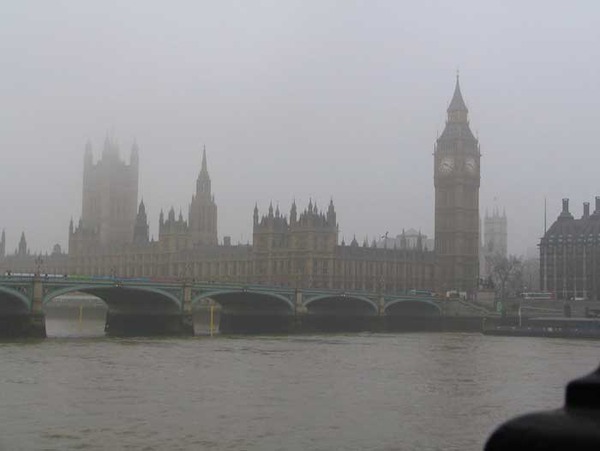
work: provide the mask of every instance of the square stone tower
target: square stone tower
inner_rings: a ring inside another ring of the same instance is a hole
[[[137,211],[139,160],[139,150],[137,144],[133,143],[129,165],[121,160],[117,143],[107,135],[105,142],[101,159],[94,164],[91,143],[87,143],[85,152],[84,163],[81,227],[96,237],[101,247],[122,245],[133,242],[134,229]]]
[[[471,293],[477,289],[479,273],[479,197],[480,175],[480,149],[478,141],[471,132],[468,120],[468,111],[462,96],[457,75],[454,94],[447,111],[448,116],[444,131],[437,140],[434,153],[435,219],[436,289],[440,293],[455,291]]]

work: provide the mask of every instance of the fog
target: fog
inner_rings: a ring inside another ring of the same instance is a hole
[[[458,69],[472,129],[479,139],[482,153],[480,203],[482,215],[495,205],[506,209],[509,223],[509,252],[522,254],[536,245],[543,231],[544,198],[547,198],[549,224],[559,215],[561,197],[570,197],[573,215],[582,215],[581,203],[600,195],[596,166],[600,68],[598,54],[600,6],[593,2],[516,2],[274,1],[162,2],[148,0],[135,2],[5,2],[0,17],[0,153],[0,228],[7,231],[7,252],[13,251],[23,230],[32,251],[49,251],[55,242],[66,248],[70,217],[77,221],[81,213],[83,152],[89,138],[97,161],[107,132],[116,138],[127,160],[134,138],[140,146],[140,196],[146,204],[151,234],[156,238],[160,208],[187,211],[200,167],[202,148],[206,145],[210,175],[219,211],[219,236],[231,235],[233,243],[251,241],[253,204],[264,213],[271,201],[287,213],[294,198],[302,209],[312,197],[321,209],[333,198],[338,213],[340,240],[396,234],[411,226],[433,237],[433,147],[437,134],[442,132]]]

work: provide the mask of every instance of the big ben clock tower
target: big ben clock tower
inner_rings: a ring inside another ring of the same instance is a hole
[[[435,217],[436,288],[439,294],[456,290],[460,292],[472,293],[477,287],[479,266],[479,195],[480,177],[480,150],[478,141],[471,132],[468,120],[468,110],[461,94],[458,75],[453,96],[447,111],[448,116],[444,131],[436,141],[434,155]]]

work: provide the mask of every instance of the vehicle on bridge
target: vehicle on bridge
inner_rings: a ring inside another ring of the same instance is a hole
[[[408,295],[410,296],[429,297],[435,297],[436,293],[434,291],[428,290],[419,290],[413,289],[408,291]]]
[[[555,297],[553,293],[549,292],[525,292],[521,293],[520,298],[524,300],[555,300]]]
[[[463,291],[452,290],[446,292],[445,297],[446,299],[457,300],[466,300],[467,298],[467,292]]]

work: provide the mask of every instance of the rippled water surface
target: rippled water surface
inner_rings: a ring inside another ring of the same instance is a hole
[[[478,334],[369,334],[274,337],[230,337],[171,339],[54,338],[43,341],[0,342],[0,450],[102,449],[185,450],[479,450],[492,429],[506,418],[528,411],[561,406],[566,381],[595,369],[599,356],[599,342],[527,338],[485,337]]]

